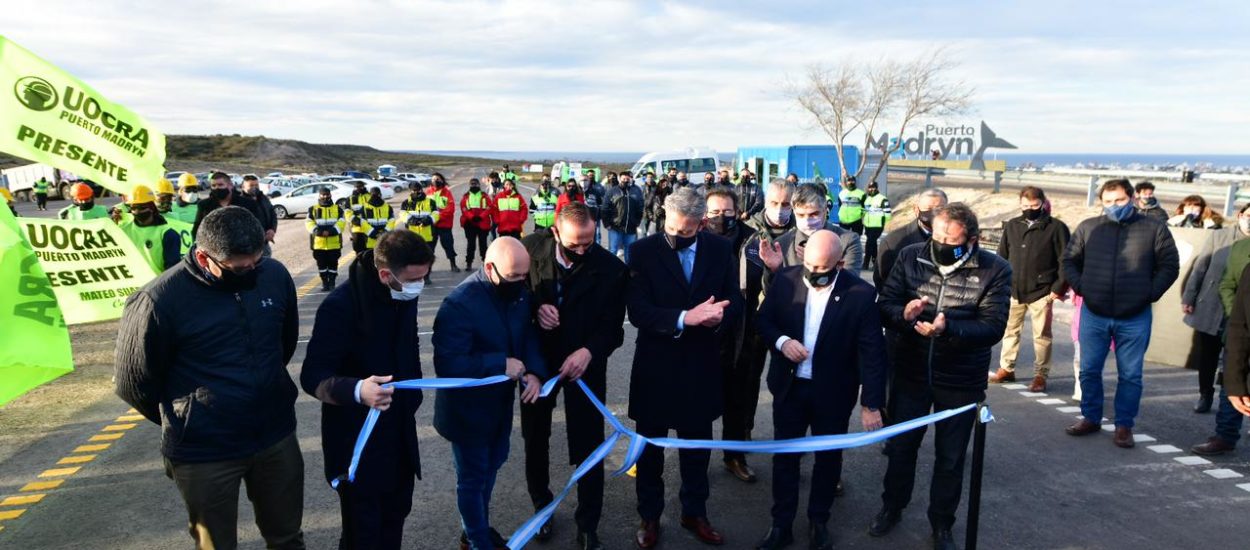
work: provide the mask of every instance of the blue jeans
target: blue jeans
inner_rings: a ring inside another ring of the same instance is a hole
[[[1244,419],[1243,415],[1233,407],[1223,386],[1221,385],[1218,398],[1218,410],[1216,416],[1216,436],[1230,445],[1236,445],[1240,438]]]
[[[1080,319],[1079,341],[1081,350],[1080,379],[1082,394],[1081,408],[1083,416],[1091,422],[1098,424],[1102,420],[1104,399],[1102,373],[1111,343],[1115,342],[1116,365],[1118,376],[1114,405],[1116,426],[1132,428],[1139,409],[1142,392],[1142,381],[1144,357],[1151,335],[1152,312],[1149,308],[1136,316],[1126,319],[1117,319],[1096,315],[1083,304]]]
[[[457,476],[457,502],[463,528],[473,550],[496,548],[490,532],[489,505],[498,470],[506,462],[509,450],[509,434],[505,434],[489,444],[465,444],[451,443]]]
[[[609,252],[616,256],[619,250],[624,252],[623,260],[628,264],[629,258],[629,247],[637,240],[637,236],[636,232],[619,231],[613,229],[609,229]]]

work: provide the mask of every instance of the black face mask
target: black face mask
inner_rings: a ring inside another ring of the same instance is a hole
[[[934,217],[934,210],[929,210],[927,211],[920,211],[918,215],[918,219],[922,225],[923,225],[927,228],[931,228]]]
[[[1028,220],[1034,221],[1040,218],[1043,214],[1043,210],[1039,208],[1037,209],[1023,209],[1023,217]]]
[[[470,192],[475,193],[476,193],[480,192],[480,188],[481,189],[479,185],[471,185],[470,188]]]
[[[329,197],[321,197],[319,200],[319,204],[322,206],[329,207],[332,203],[332,199]]]
[[[579,253],[565,246],[560,239],[559,234],[554,234],[555,239],[561,254],[565,259],[566,261],[575,266],[584,260],[586,253]]]
[[[814,272],[804,266],[803,271],[805,279],[814,287],[821,288],[831,285],[835,281],[837,273],[837,269],[824,272]]]
[[[965,257],[970,252],[971,248],[969,243],[965,243],[960,245],[952,245],[940,243],[935,240],[931,240],[931,247],[932,257],[934,261],[943,266],[952,266]]]
[[[258,275],[261,268],[260,264],[243,274],[235,273],[234,271],[227,269],[210,257],[209,262],[216,264],[222,273],[220,276],[213,275],[208,269],[203,270],[214,286],[223,290],[231,292],[246,291],[254,289],[257,284]]]
[[[618,182],[621,187],[628,187],[631,185],[632,181],[626,180],[619,180]]]
[[[95,205],[94,200],[81,203],[79,203],[78,206],[82,211],[87,211],[92,209]]]
[[[425,201],[427,197],[426,196],[424,192],[419,191],[414,194],[414,199],[419,202],[421,201]]]
[[[210,197],[214,200],[219,201],[227,199],[230,195],[230,190],[227,188],[213,188],[210,193]]]
[[[384,204],[384,200],[380,197],[376,196],[371,196],[370,201],[371,205],[376,207],[380,206]]]
[[[854,183],[848,183],[846,187],[847,187],[847,189],[852,191],[856,189],[857,185]]]
[[[505,302],[510,303],[516,301],[520,296],[525,286],[525,280],[513,281],[504,280],[501,276],[498,283],[493,283],[498,294]],[[497,270],[496,277],[499,277]]]
[[[132,211],[136,221],[141,225],[147,225],[153,222],[155,218],[156,212],[151,209],[142,209],[137,211]]]
[[[577,189],[575,188],[570,188],[566,191],[566,195],[571,198],[575,197],[577,194]]]
[[[440,188],[444,188],[446,184],[443,180],[439,180],[435,182],[435,187]]]
[[[679,251],[688,248],[696,242],[697,236],[682,237],[664,233],[665,238],[672,249]]]
[[[866,191],[867,196],[876,196],[880,192],[876,189],[871,188]]]
[[[543,194],[548,194],[551,192],[551,188],[550,184],[546,183],[544,183],[540,185],[540,193]]]
[[[713,233],[719,235],[724,236],[733,232],[737,226],[737,218],[733,216],[716,216],[707,218],[707,229]]]

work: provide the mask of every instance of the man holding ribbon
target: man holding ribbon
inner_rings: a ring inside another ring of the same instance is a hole
[[[482,378],[505,375],[522,383],[521,398],[523,403],[533,403],[538,399],[543,379],[548,378],[537,329],[533,322],[533,300],[526,286],[531,260],[522,243],[511,237],[499,237],[487,249],[483,268],[461,282],[443,301],[436,315],[433,338],[435,371],[440,378]],[[497,472],[507,459],[512,425],[515,386],[511,383],[441,391],[436,396],[434,423],[439,434],[451,442],[457,475],[457,501],[464,531],[459,545],[463,549],[483,550],[505,547],[505,540],[490,526],[489,505]]]
[[[433,252],[421,237],[407,230],[383,233],[374,249],[360,253],[350,267],[350,279],[328,295],[319,307],[300,377],[304,391],[322,401],[321,439],[327,481],[335,485],[340,497],[342,520],[340,548],[400,549],[404,522],[411,509],[415,477],[421,476],[415,415],[423,398],[421,391],[397,391],[384,385],[390,382],[422,378],[417,321],[418,300],[433,261]],[[360,458],[358,473],[351,482],[339,478],[348,471],[357,436],[371,408],[387,412],[380,415]]]

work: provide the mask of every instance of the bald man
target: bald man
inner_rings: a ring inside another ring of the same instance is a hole
[[[885,346],[874,287],[854,275],[857,269],[844,269],[843,252],[839,236],[825,229],[811,234],[804,250],[803,265],[784,268],[776,273],[755,321],[762,339],[774,348],[766,384],[773,398],[774,438],[780,440],[815,435],[845,434],[858,398],[864,430],[879,429],[882,423],[880,410],[885,404],[886,364]],[[756,548],[777,549],[793,543],[792,526],[797,512],[801,453],[774,454],[772,526]],[[827,549],[833,547],[827,524],[841,472],[841,451],[816,452],[808,505],[810,549]]]
[[[537,400],[542,382],[549,375],[541,352],[537,327],[532,322],[532,298],[525,284],[531,259],[520,241],[511,237],[499,237],[487,250],[483,267],[465,279],[443,301],[436,315],[433,338],[435,371],[439,378],[485,378],[502,374],[521,383],[521,401],[531,403]],[[502,383],[476,388],[439,391],[436,396],[434,425],[440,435],[451,442],[457,475],[457,501],[463,527],[460,548],[480,550],[506,547],[504,539],[490,524],[489,505],[497,472],[508,456],[516,383]]]

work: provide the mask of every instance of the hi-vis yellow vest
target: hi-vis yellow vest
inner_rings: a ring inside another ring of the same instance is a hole
[[[366,248],[371,249],[375,247],[377,239],[384,233],[394,228],[395,222],[393,208],[385,203],[380,206],[375,206],[367,204],[363,207],[361,224],[353,227],[353,231],[368,235]]]
[[[346,226],[346,222],[343,213],[338,205],[322,206],[318,204],[313,206],[309,210],[306,223],[306,227],[310,234],[310,246],[312,250],[339,250],[342,246],[342,233]],[[332,236],[322,236],[318,234],[325,230],[333,232]]]
[[[520,197],[516,195],[506,197],[501,197],[497,198],[497,208],[501,211],[520,211],[522,203]]]
[[[427,243],[431,243],[433,225],[438,219],[437,204],[434,198],[427,197],[424,201],[415,201],[410,205],[410,209],[401,211],[398,217],[401,223],[411,231],[422,237]]]
[[[536,228],[548,228],[553,225],[557,200],[556,196],[550,195],[535,194],[532,198],[532,202],[536,208],[533,213],[534,224]]]

